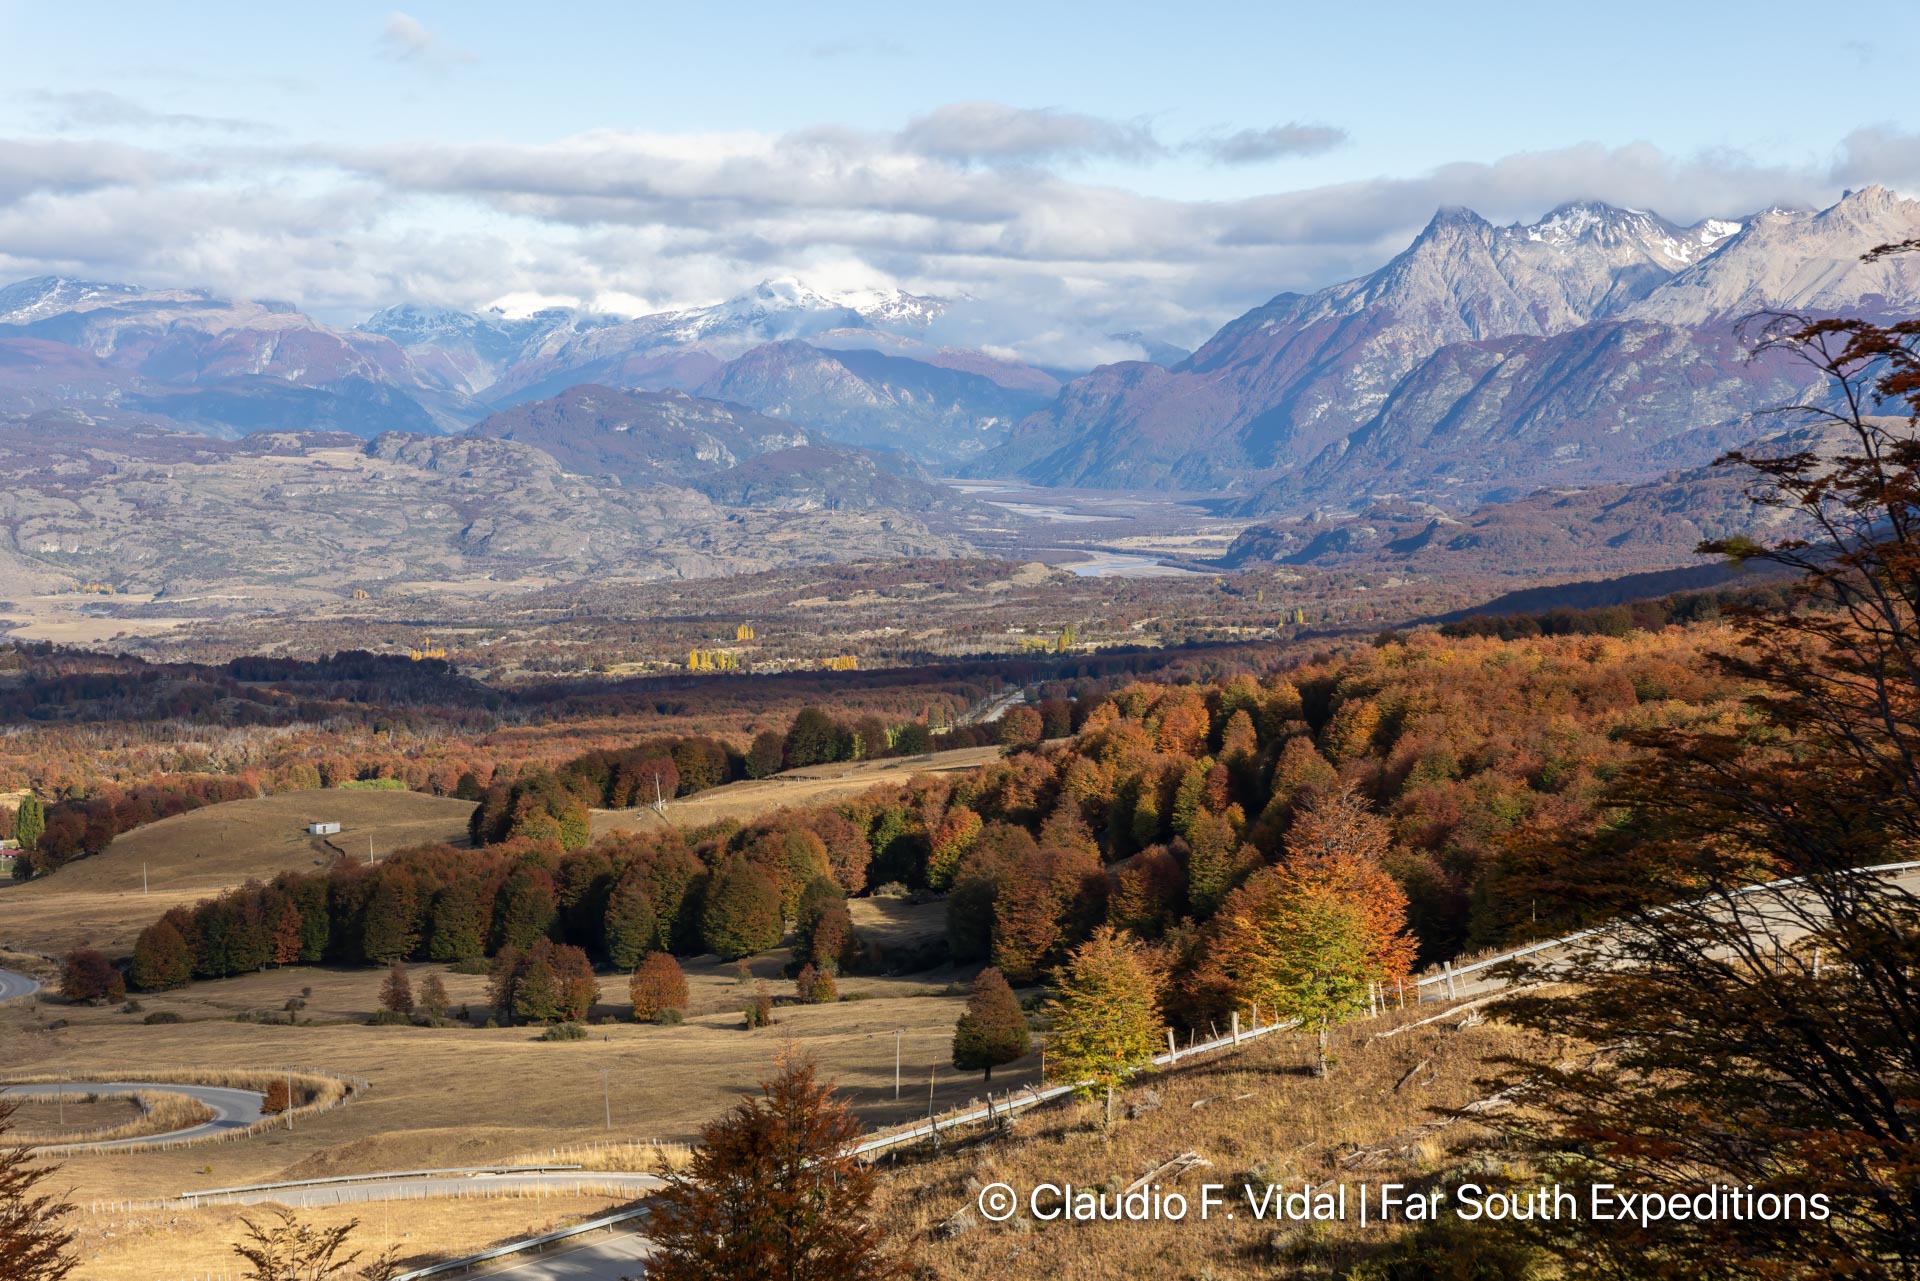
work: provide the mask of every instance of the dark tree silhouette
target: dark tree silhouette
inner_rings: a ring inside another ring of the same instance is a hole
[[[1744,719],[1645,739],[1650,756],[1617,780],[1597,836],[1544,835],[1517,851],[1536,883],[1622,916],[1616,932],[1595,947],[1579,1000],[1520,997],[1508,1003],[1509,1018],[1605,1049],[1589,1059],[1524,1064],[1509,1132],[1567,1168],[1628,1186],[1692,1193],[1714,1183],[1832,1198],[1832,1218],[1669,1223],[1647,1232],[1628,1224],[1558,1225],[1552,1243],[1589,1273],[1787,1277],[1920,1276],[1920,981],[1920,898],[1861,866],[1910,859],[1920,835],[1920,367],[1920,325],[1772,317],[1762,347],[1797,354],[1827,378],[1828,396],[1796,410],[1797,434],[1780,447],[1729,456],[1758,475],[1757,500],[1790,510],[1809,534],[1767,547],[1742,538],[1704,544],[1702,550],[1794,568],[1803,577],[1786,607],[1741,611],[1742,646],[1721,661],[1753,688]],[[1756,881],[1799,877],[1787,892],[1741,893]],[[1697,898],[1701,905],[1661,908],[1659,900]]]
[[[655,1196],[649,1230],[659,1249],[647,1266],[652,1281],[875,1281],[907,1275],[870,1213],[876,1172],[846,1152],[862,1131],[849,1109],[818,1076],[815,1065],[790,1048],[780,1054],[773,1077],[763,1082],[761,1099],[745,1099],[729,1113],[703,1127],[700,1144],[688,1169],[668,1175],[668,1188]]]
[[[990,1081],[993,1067],[1022,1058],[1029,1050],[1030,1038],[1025,1016],[1013,991],[999,970],[989,967],[977,975],[965,1010],[958,1020],[953,1040],[952,1063],[961,1071],[984,1070],[984,1080]]]
[[[8,1281],[61,1281],[79,1264],[71,1250],[74,1234],[61,1226],[60,1220],[72,1212],[69,1203],[42,1186],[59,1167],[34,1162],[30,1149],[4,1145],[17,1105],[0,1101],[0,1277]]]

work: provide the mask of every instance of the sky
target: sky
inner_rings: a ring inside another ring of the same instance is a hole
[[[1495,221],[1532,220],[1573,198],[1652,209],[1682,224],[1777,205],[1819,206],[1869,182],[1920,195],[1920,112],[1903,55],[1920,35],[1920,3],[1887,5],[1856,24],[1813,20],[1808,5],[1532,4],[999,4],[457,4],[266,6],[201,0],[192,6],[0,1],[0,281],[52,272],[286,300],[337,324],[397,301],[521,310],[556,301],[629,314],[716,301],[768,277],[796,276],[825,291],[886,287],[965,298],[950,338],[1062,364],[1101,358],[1106,333],[1132,329],[1189,344],[1276,292],[1313,289],[1374,268],[1402,249],[1441,205],[1466,205]]]

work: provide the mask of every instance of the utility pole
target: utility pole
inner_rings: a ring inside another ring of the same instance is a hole
[[[148,865],[143,861],[143,895],[148,894]]]
[[[370,831],[368,835],[369,847],[368,862],[370,866],[374,864],[375,860],[374,856],[373,837]]]
[[[901,1030],[896,1030],[896,1081],[895,1096],[897,1102],[900,1097],[901,1089]]]
[[[292,1131],[294,1127],[293,1117],[294,1103],[295,1103],[290,1069],[286,1074],[287,1092],[286,1121],[288,1130]]]

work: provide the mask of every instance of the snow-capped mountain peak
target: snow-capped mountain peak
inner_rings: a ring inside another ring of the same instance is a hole
[[[112,299],[137,296],[143,292],[139,287],[126,284],[79,280],[61,276],[40,276],[0,287],[0,324],[25,324],[69,311],[86,309],[89,304],[101,305]]]

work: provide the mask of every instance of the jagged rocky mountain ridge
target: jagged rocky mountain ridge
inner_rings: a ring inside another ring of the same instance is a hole
[[[349,331],[327,327],[287,305],[51,277],[0,288],[0,416],[73,406],[107,426],[151,421],[227,436],[277,429],[458,433],[499,412],[590,384],[632,392],[680,392],[741,407],[799,430],[810,448],[899,450],[935,467],[1049,483],[1223,491],[1242,513],[1358,510],[1388,495],[1457,512],[1547,486],[1632,482],[1698,463],[1754,434],[1753,411],[1797,397],[1810,382],[1790,361],[1751,362],[1735,322],[1758,307],[1887,315],[1920,312],[1920,259],[1857,260],[1871,244],[1920,234],[1920,204],[1869,187],[1820,212],[1781,210],[1681,227],[1651,213],[1580,201],[1532,223],[1498,227],[1467,210],[1442,210],[1405,251],[1374,273],[1308,294],[1282,294],[1228,324],[1190,356],[1136,333],[1118,334],[1161,362],[1123,361],[1070,379],[985,352],[940,345],[935,336],[953,301],[888,290],[836,295],[775,279],[719,304],[628,319],[562,308],[518,316],[396,305]]]
[[[1331,503],[1355,506],[1388,492],[1459,509],[1553,484],[1646,480],[1757,434],[1751,415],[1804,393],[1813,381],[1790,360],[1748,361],[1738,321],[1761,307],[1889,316],[1920,311],[1920,263],[1911,258],[1862,263],[1859,256],[1876,244],[1920,234],[1920,205],[1876,187],[1851,193],[1827,211],[1780,211],[1680,228],[1647,213],[1588,203],[1564,206],[1536,224],[1497,227],[1467,210],[1441,210],[1409,248],[1375,273],[1307,295],[1283,294],[1232,322],[1172,370],[1138,362],[1104,367],[1068,384],[1053,404],[1018,424],[1009,443],[971,466],[972,472],[1053,484],[1238,491],[1243,511],[1300,511]]]

